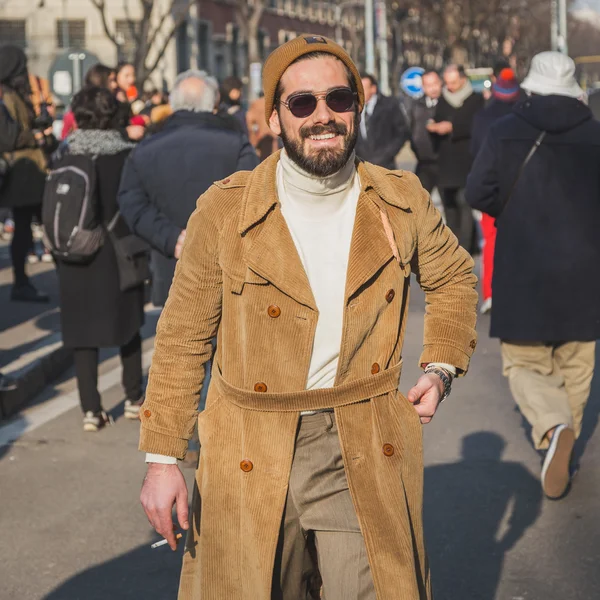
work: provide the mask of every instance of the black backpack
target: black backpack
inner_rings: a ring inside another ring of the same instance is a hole
[[[94,158],[82,155],[70,155],[66,153],[54,165],[46,180],[42,208],[42,223],[44,228],[46,244],[56,258],[64,262],[83,263],[91,260],[104,243],[106,231],[99,214],[99,202],[97,188],[96,166]]]

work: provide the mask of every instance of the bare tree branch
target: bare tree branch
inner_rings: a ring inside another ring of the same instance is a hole
[[[110,29],[107,19],[106,10],[106,6],[104,0],[91,0],[92,4],[97,8],[100,14],[105,34],[118,48],[119,43],[114,33]]]

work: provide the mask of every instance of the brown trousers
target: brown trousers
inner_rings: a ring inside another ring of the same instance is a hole
[[[568,342],[555,344],[539,342],[514,342],[502,341],[503,373],[509,380],[511,392],[522,413],[532,427],[532,436],[535,447],[539,449],[548,448],[548,441],[545,435],[549,430],[560,424],[565,424],[574,430],[576,438],[580,434],[584,410],[589,396],[595,361],[595,342]]]
[[[298,430],[288,492],[275,563],[272,600],[306,600],[319,597],[323,600],[375,600],[376,598],[364,541],[349,491],[342,458],[334,412],[321,412],[315,414],[302,416]]]

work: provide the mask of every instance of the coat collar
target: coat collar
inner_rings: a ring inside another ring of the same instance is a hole
[[[246,186],[242,199],[242,209],[239,222],[238,231],[243,235],[254,225],[263,219],[279,202],[277,194],[276,177],[277,165],[279,161],[280,150],[270,156],[253,171]],[[409,211],[410,207],[406,198],[398,194],[393,185],[393,179],[402,177],[402,171],[391,171],[366,162],[358,158],[356,160],[357,169],[361,183],[361,192],[366,192],[371,188],[387,204]]]
[[[317,309],[308,278],[280,208],[276,185],[276,173],[279,152],[270,157],[252,172],[243,193],[241,214],[238,226],[239,233],[244,236],[259,222],[260,227],[245,253],[245,257],[248,267],[290,296],[313,310]],[[393,172],[357,159],[357,168],[361,184],[361,191],[358,203],[351,245],[346,283],[346,299],[348,300],[386,264],[395,257],[383,227],[382,214],[387,212],[386,204],[411,212],[407,200],[394,189],[393,178],[403,177],[400,172]]]

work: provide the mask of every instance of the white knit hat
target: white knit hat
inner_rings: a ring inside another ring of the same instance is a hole
[[[526,91],[538,95],[558,95],[579,98],[586,95],[575,79],[575,63],[570,57],[555,51],[545,51],[533,57],[528,75],[520,86]]]

